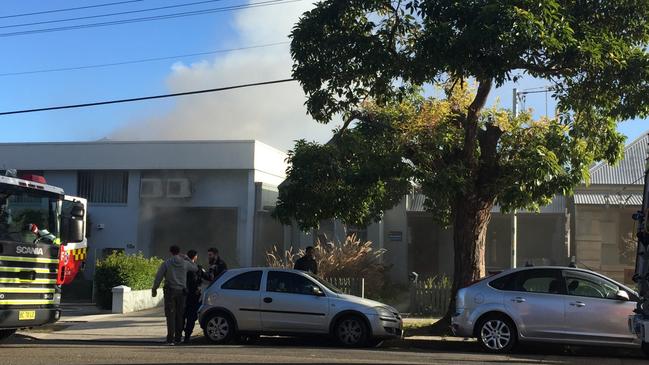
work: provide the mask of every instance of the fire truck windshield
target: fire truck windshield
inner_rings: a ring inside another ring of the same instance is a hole
[[[59,227],[58,219],[60,207],[59,199],[55,194],[0,184],[0,240],[27,243],[40,243],[49,244],[53,243],[58,235]]]

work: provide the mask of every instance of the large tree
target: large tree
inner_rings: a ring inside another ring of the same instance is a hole
[[[341,114],[346,122],[337,135],[344,135],[353,125],[372,125],[377,116],[363,111],[362,103],[369,101],[381,106],[407,99],[417,87],[444,82],[449,90],[445,111],[438,101],[417,105],[416,115],[429,106],[431,114],[441,115],[447,130],[440,132],[438,128],[417,128],[417,117],[412,118],[416,144],[402,151],[419,166],[428,166],[415,173],[427,195],[427,208],[449,218],[454,228],[455,265],[453,291],[484,275],[485,234],[492,207],[497,203],[505,210],[534,207],[544,203],[555,193],[565,193],[586,174],[588,165],[595,160],[617,161],[621,153],[623,138],[616,130],[616,122],[648,114],[649,58],[646,50],[649,40],[649,0],[583,1],[473,0],[469,1],[399,0],[325,0],[303,15],[292,32],[293,74],[306,92],[308,113],[319,122],[326,123]],[[485,109],[492,88],[527,75],[544,79],[552,85],[559,112],[558,120],[545,122],[544,132],[537,132],[542,123],[523,122],[499,109]],[[301,196],[303,206],[311,205],[320,218],[327,216],[345,219],[354,208],[375,219],[396,200],[385,190],[400,183],[384,178],[383,165],[375,163],[386,156],[384,151],[376,148],[379,158],[365,157],[379,169],[363,178],[375,177],[375,183],[351,184],[348,189],[330,190],[331,198],[320,208],[310,204],[308,195]],[[454,97],[456,88],[465,89],[465,79],[476,83],[475,92]],[[302,142],[294,151],[293,163],[301,150],[316,147]],[[288,202],[290,189],[280,190],[280,213],[283,199]],[[299,176],[295,166],[289,172],[289,179]],[[379,197],[381,204],[367,204]],[[284,212],[291,210],[290,204],[284,204]],[[337,197],[341,193],[358,194]],[[328,145],[343,145],[340,141]]]

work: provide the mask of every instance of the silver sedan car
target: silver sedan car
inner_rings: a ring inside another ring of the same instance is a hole
[[[634,291],[627,287],[595,272],[569,267],[527,267],[507,271],[485,279],[458,291],[456,299],[456,312],[452,319],[452,329],[457,336],[475,337],[486,351],[497,353],[508,352],[520,341],[534,341],[581,345],[640,346],[628,327],[628,317],[633,313],[638,297]]]
[[[375,301],[344,294],[320,277],[302,271],[271,268],[246,268],[240,269],[228,270],[205,290],[202,305],[199,311],[199,321],[206,337],[214,343],[225,343],[237,336],[249,338],[260,334],[283,335],[332,335],[344,346],[355,347],[369,345],[387,338],[397,338],[402,336],[402,320],[399,314],[394,308]]]

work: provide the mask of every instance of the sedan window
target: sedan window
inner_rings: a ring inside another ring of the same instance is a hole
[[[322,292],[318,286],[306,277],[292,273],[286,272],[271,271],[268,273],[267,286],[267,291],[270,292],[291,293],[296,294],[315,295]]]
[[[236,276],[230,279],[224,283],[221,287],[221,289],[238,290],[259,291],[260,287],[260,283],[262,275],[262,271],[250,271]]]
[[[524,270],[517,273],[514,286],[514,290],[518,291],[538,293],[557,294],[564,294],[564,289],[560,274],[558,270],[548,269],[531,269],[529,270]]]
[[[620,290],[618,286],[602,278],[588,273],[573,271],[565,271],[564,275],[569,295],[608,299],[616,299],[616,293]]]

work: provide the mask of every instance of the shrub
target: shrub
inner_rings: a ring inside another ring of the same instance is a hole
[[[421,281],[420,279],[421,287],[425,289],[451,289],[452,285],[452,279],[442,273],[441,275],[437,275],[430,277],[425,278]]]
[[[350,235],[342,242],[336,243],[332,242],[322,243],[318,242],[314,246],[319,276],[327,278],[365,278],[365,288],[367,296],[375,296],[380,293],[384,282],[386,268],[381,259],[386,250],[382,249],[376,250],[372,247],[372,241],[360,241],[356,235]],[[292,247],[282,252],[275,246],[266,253],[267,265],[271,267],[293,268],[296,260],[305,254],[303,249],[296,250]]]
[[[133,290],[140,290],[149,289],[152,287],[155,275],[159,267],[163,260],[155,257],[147,258],[141,253],[133,255],[127,255],[121,252],[113,252],[112,254],[103,259],[97,261],[94,278],[95,282],[97,304],[103,308],[111,309],[112,303],[112,294],[111,289],[116,286],[125,285],[129,287]]]

